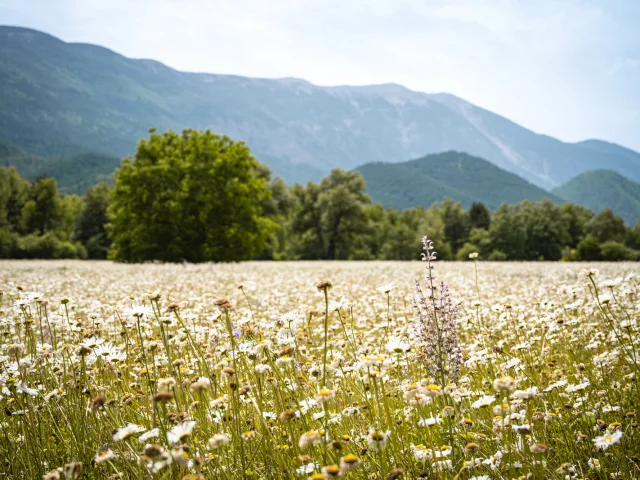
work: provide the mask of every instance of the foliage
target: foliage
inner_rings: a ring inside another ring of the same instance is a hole
[[[292,220],[292,233],[300,239],[293,245],[293,254],[300,259],[348,259],[355,237],[366,228],[367,222],[365,206],[370,201],[364,193],[365,182],[358,173],[335,169],[318,184],[308,183],[306,188],[298,186],[292,190],[299,206]]]
[[[628,228],[626,227],[622,218],[614,214],[611,209],[606,209],[594,216],[586,223],[584,228],[585,234],[594,236],[596,238],[601,242],[612,240],[612,241],[625,242],[628,234]]]
[[[76,195],[66,195],[60,196],[55,179],[48,177],[40,177],[32,184],[22,179],[14,167],[0,167],[0,258],[49,258],[53,259],[72,258],[87,258],[87,251],[92,249],[90,239],[77,235],[76,224],[85,206],[84,200]],[[102,202],[101,209],[93,207],[90,214],[95,225],[99,223],[104,230],[106,203]],[[99,186],[94,189],[104,188]]]
[[[110,231],[113,241],[110,257],[118,261],[135,262],[152,260],[171,261],[236,261],[252,259],[263,251],[268,237],[276,227],[273,221],[263,216],[262,203],[268,199],[271,192],[265,187],[268,182],[246,145],[208,131],[184,130],[181,135],[171,131],[161,134],[152,133],[149,138],[140,141],[134,158],[126,158],[116,173],[109,209]]]
[[[41,235],[60,226],[62,214],[62,203],[58,193],[57,184],[54,178],[42,177],[31,186],[29,198],[22,208],[22,223],[21,228],[24,233],[36,233]]]
[[[599,240],[594,236],[589,234],[587,235],[579,241],[576,247],[576,255],[578,260],[587,261],[597,261],[602,259]]]
[[[469,234],[468,241],[461,247],[456,255],[456,260],[466,260],[469,258],[469,254],[474,253],[479,253],[480,258],[487,259],[492,251],[492,247],[491,235],[487,230],[480,228],[472,228]]]
[[[22,221],[22,210],[28,198],[30,186],[29,183],[20,176],[15,167],[11,166],[9,167],[0,167],[0,227],[10,231],[16,231],[20,230]]]
[[[460,203],[455,203],[452,199],[445,197],[440,203],[436,202],[431,208],[435,210],[441,217],[444,223],[446,241],[450,246],[454,255],[467,238],[470,231],[470,221],[469,214],[465,211]]]
[[[559,260],[562,256],[563,248],[570,245],[571,239],[567,225],[562,215],[562,209],[546,199],[538,203],[527,201],[511,206],[504,204],[494,213],[489,230],[494,248],[502,252],[511,260]]]
[[[458,202],[446,197],[427,208],[391,209],[370,201],[362,174],[335,169],[319,182],[288,187],[281,178],[270,179],[270,169],[254,160],[244,145],[208,132],[185,131],[182,135],[170,132],[141,141],[136,156],[123,161],[114,190],[103,182],[87,190],[83,196],[60,194],[54,179],[43,176],[30,183],[22,179],[14,167],[0,167],[0,255],[4,258],[112,258],[123,261],[236,261],[244,259],[281,260],[293,259],[312,260],[411,260],[421,252],[421,232],[428,231],[438,246],[439,259],[467,260],[470,253],[479,253],[479,260],[637,260],[640,247],[640,223],[633,230],[609,209],[598,213],[574,204],[557,205],[547,198],[539,202],[525,201],[511,205],[503,204],[492,214],[482,202],[473,202],[468,211]]]
[[[106,259],[111,244],[106,227],[108,222],[107,211],[109,200],[110,187],[105,183],[100,183],[95,186],[87,190],[84,195],[81,208],[78,213],[75,228],[75,238],[85,245],[89,259]]]
[[[566,203],[560,207],[561,213],[565,222],[570,240],[569,244],[573,246],[578,244],[585,234],[585,229],[587,222],[592,219],[594,215],[592,211],[585,207],[569,203]]]
[[[13,255],[14,258],[19,258],[34,259],[38,258],[51,259],[72,259],[76,258],[81,259],[87,258],[87,253],[82,244],[74,243],[64,239],[64,236],[57,232],[49,231],[42,235],[30,234],[18,238],[15,246],[16,250]]]
[[[602,260],[609,261],[638,260],[640,259],[640,252],[631,249],[619,242],[609,240],[600,245],[600,251]]]
[[[484,203],[480,202],[473,202],[469,210],[469,222],[471,228],[487,230],[489,229],[491,217],[491,213]]]

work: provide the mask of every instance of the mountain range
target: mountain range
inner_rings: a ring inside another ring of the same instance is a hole
[[[246,142],[257,157],[289,182],[320,178],[334,167],[349,169],[371,162],[396,162],[449,150],[463,151],[483,158],[543,188],[551,189],[586,171],[601,168],[611,169],[635,181],[640,181],[640,154],[617,145],[595,140],[577,143],[566,143],[545,135],[539,135],[504,118],[452,95],[418,93],[398,85],[321,87],[296,78],[266,79],[204,73],[179,72],[153,60],[127,58],[103,47],[80,43],[67,43],[45,33],[25,28],[0,26],[0,140],[46,158],[93,152],[120,157],[132,153],[139,138],[146,136],[148,128],[180,130],[187,127],[212,130]]]
[[[95,182],[110,177],[122,157],[134,153],[137,141],[148,134],[148,128],[180,130],[184,128],[209,129],[246,142],[257,158],[290,183],[318,180],[332,168],[359,169],[364,175],[373,199],[397,207],[427,204],[446,194],[466,204],[479,199],[494,208],[500,203],[547,196],[556,200],[578,198],[585,205],[592,200],[578,193],[583,181],[592,187],[602,176],[580,174],[604,168],[616,173],[602,188],[613,193],[627,190],[611,187],[624,181],[640,182],[640,154],[618,145],[598,140],[568,143],[529,130],[505,118],[452,95],[419,93],[395,84],[323,87],[295,78],[267,79],[205,73],[180,72],[153,60],[128,58],[101,46],[81,43],[68,43],[42,32],[20,27],[0,26],[0,163],[16,165],[21,173],[31,179],[43,174],[55,176],[66,191],[79,193]],[[619,201],[606,194],[594,209],[618,204],[628,219],[636,219],[631,194]],[[465,153],[434,155],[452,150]]]

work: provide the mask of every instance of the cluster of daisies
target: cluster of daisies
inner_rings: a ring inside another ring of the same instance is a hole
[[[638,356],[640,352],[640,279],[633,264],[600,264],[597,270],[574,264],[476,263],[475,258],[463,263],[436,262],[427,282],[423,262],[252,263],[229,265],[118,265],[105,262],[5,262],[0,265],[0,402],[0,474],[4,478],[85,479],[313,479],[415,479],[640,478]],[[415,309],[416,279],[422,286],[424,308]],[[434,301],[445,289],[446,303]]]

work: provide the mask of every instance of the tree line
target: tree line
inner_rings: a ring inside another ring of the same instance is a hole
[[[0,258],[46,258],[111,259],[124,262],[165,261],[322,260],[410,260],[418,257],[424,231],[439,245],[439,258],[465,260],[474,252],[486,260],[640,260],[640,223],[631,229],[609,209],[596,214],[587,208],[572,204],[556,205],[549,199],[501,206],[492,214],[484,204],[476,202],[468,210],[448,197],[426,208],[420,207],[398,211],[374,203],[365,192],[365,181],[358,172],[335,169],[319,182],[287,186],[281,178],[272,179],[269,169],[254,159],[246,145],[208,131],[189,130],[159,134],[151,129],[149,138],[140,141],[134,156],[123,160],[111,187],[104,182],[88,189],[83,196],[62,194],[53,178],[43,176],[31,183],[23,179],[14,167],[0,167]]]

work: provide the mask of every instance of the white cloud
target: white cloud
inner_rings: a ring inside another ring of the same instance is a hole
[[[623,58],[615,61],[610,67],[608,72],[610,75],[614,75],[622,71],[635,71],[640,69],[640,59],[630,58]]]

